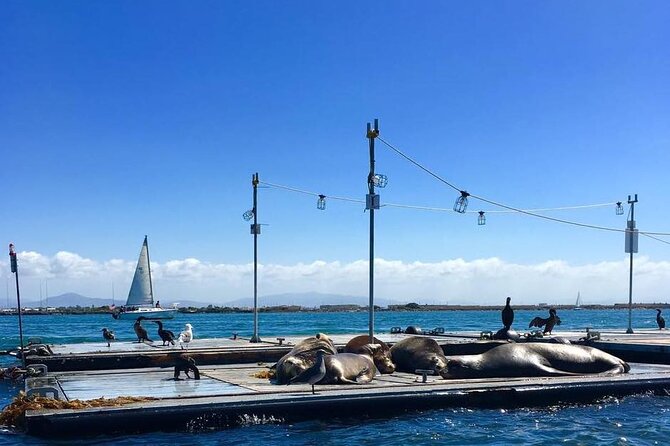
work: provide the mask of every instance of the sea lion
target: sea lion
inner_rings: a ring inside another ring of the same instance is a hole
[[[365,354],[371,356],[374,363],[380,373],[385,374],[392,374],[395,370],[395,366],[391,358],[389,347],[382,341],[374,337],[374,344],[369,344],[370,339],[369,335],[361,335],[353,338],[345,345],[344,350],[345,353],[352,353]],[[377,347],[372,347],[376,345]]]
[[[504,327],[493,334],[492,339],[497,340],[501,340],[520,341],[521,337],[515,330]]]
[[[363,354],[347,353],[341,353],[333,355],[324,355],[326,373],[322,380],[319,381],[320,384],[342,383],[353,384],[362,384],[372,381],[377,371],[377,370],[371,357]]]
[[[448,356],[446,368],[442,374],[444,378],[486,378],[509,377],[564,376],[590,374],[614,374],[627,373],[630,369],[629,364],[614,356],[592,347],[562,344],[528,343],[510,343],[495,347],[482,354],[476,355]]]
[[[446,358],[440,345],[433,338],[417,337],[410,337],[400,341],[392,346],[390,350],[392,360],[396,367],[397,371],[413,373],[418,369],[429,370],[433,370],[438,374],[442,372],[447,363]]]
[[[316,335],[305,339],[296,344],[290,352],[285,355],[273,366],[275,369],[275,380],[277,384],[285,384],[289,383],[291,379],[297,376],[315,364],[317,351],[322,351],[328,355],[333,355],[338,352],[328,336],[322,333]]]

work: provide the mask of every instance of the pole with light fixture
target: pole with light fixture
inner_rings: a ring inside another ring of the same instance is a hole
[[[15,276],[16,289],[17,301],[17,309],[19,326],[20,348],[21,357],[24,368],[26,367],[26,361],[24,347],[22,324],[22,310],[20,298],[19,282],[17,260],[17,256],[14,245],[11,242],[9,245],[10,267],[11,271]]]
[[[260,226],[257,219],[258,210],[257,203],[257,189],[259,182],[259,177],[257,172],[252,176],[253,198],[253,208],[247,211],[243,214],[243,218],[247,221],[253,219],[253,223],[250,226],[250,231],[254,238],[254,299],[253,322],[253,334],[250,340],[251,343],[256,343],[261,342],[258,332],[258,304],[257,281],[257,269],[258,259],[257,240],[260,233]]]
[[[625,252],[630,253],[629,272],[629,292],[628,315],[628,327],[626,333],[629,334],[633,334],[632,323],[632,298],[633,276],[633,254],[638,252],[638,230],[635,228],[636,224],[634,218],[634,206],[638,201],[637,195],[636,193],[633,200],[629,194],[628,198],[628,202],[631,206],[630,218],[627,222],[627,228],[625,234],[626,238],[625,245]]]

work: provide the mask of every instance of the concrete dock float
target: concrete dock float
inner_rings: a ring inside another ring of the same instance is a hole
[[[58,345],[50,345],[51,355],[26,355],[27,364],[45,364],[49,371],[102,370],[154,367],[166,367],[172,365],[178,356],[186,352],[200,365],[229,364],[264,362],[275,362],[285,354],[298,342],[308,336],[284,336],[280,342],[269,335],[264,342],[250,343],[248,339],[237,338],[195,339],[186,351],[177,346],[131,342],[113,342],[109,348],[105,342]],[[670,364],[670,332],[649,329],[630,334],[613,330],[590,331],[589,335],[584,331],[558,331],[540,338],[532,338],[537,342],[551,342],[553,338],[560,337],[578,343],[595,347],[631,362]],[[505,341],[494,341],[482,339],[482,332],[466,331],[429,335],[438,341],[447,355],[457,355],[481,353]],[[390,345],[410,335],[395,333],[377,333],[376,337]],[[355,334],[330,336],[337,347],[342,348]]]
[[[200,367],[201,379],[173,380],[173,368],[161,368],[49,373],[48,377],[27,378],[26,389],[44,385],[47,381],[58,389],[61,398],[84,400],[125,396],[156,398],[120,406],[83,409],[55,409],[26,411],[25,426],[29,434],[48,437],[179,430],[195,431],[240,424],[253,420],[284,422],[313,418],[380,416],[411,410],[450,407],[487,407],[492,408],[541,407],[561,403],[585,403],[609,396],[622,396],[644,392],[659,392],[667,395],[670,385],[670,365],[632,364],[630,373],[621,375],[590,375],[573,377],[514,378],[450,380],[429,376],[424,383],[421,376],[404,373],[377,376],[371,383],[356,385],[317,385],[315,396],[308,384],[275,385],[265,378],[256,377],[259,372],[268,370],[269,364],[238,364]]]

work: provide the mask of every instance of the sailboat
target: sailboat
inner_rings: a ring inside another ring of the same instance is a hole
[[[582,310],[581,304],[582,306],[582,301],[579,290],[578,293],[575,306],[574,306],[573,310]]]
[[[154,304],[154,300],[148,247],[147,236],[145,235],[135,272],[126,303],[125,305],[118,308],[114,308],[112,315],[115,319],[135,319],[141,316],[150,319],[169,319],[173,318],[177,310],[176,308],[161,308],[158,303]]]

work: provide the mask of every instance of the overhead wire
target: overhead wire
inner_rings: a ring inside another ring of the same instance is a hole
[[[613,228],[571,221],[548,216],[536,213],[536,211],[521,209],[488,199],[479,195],[468,193],[468,196],[492,205],[506,209],[510,211],[560,223],[593,229],[614,232],[621,232],[625,233],[626,229]],[[378,135],[377,139],[403,158],[438,180],[457,191],[463,193],[464,191],[420,163]],[[670,233],[643,231],[638,232],[647,235],[657,235],[670,236]]]

